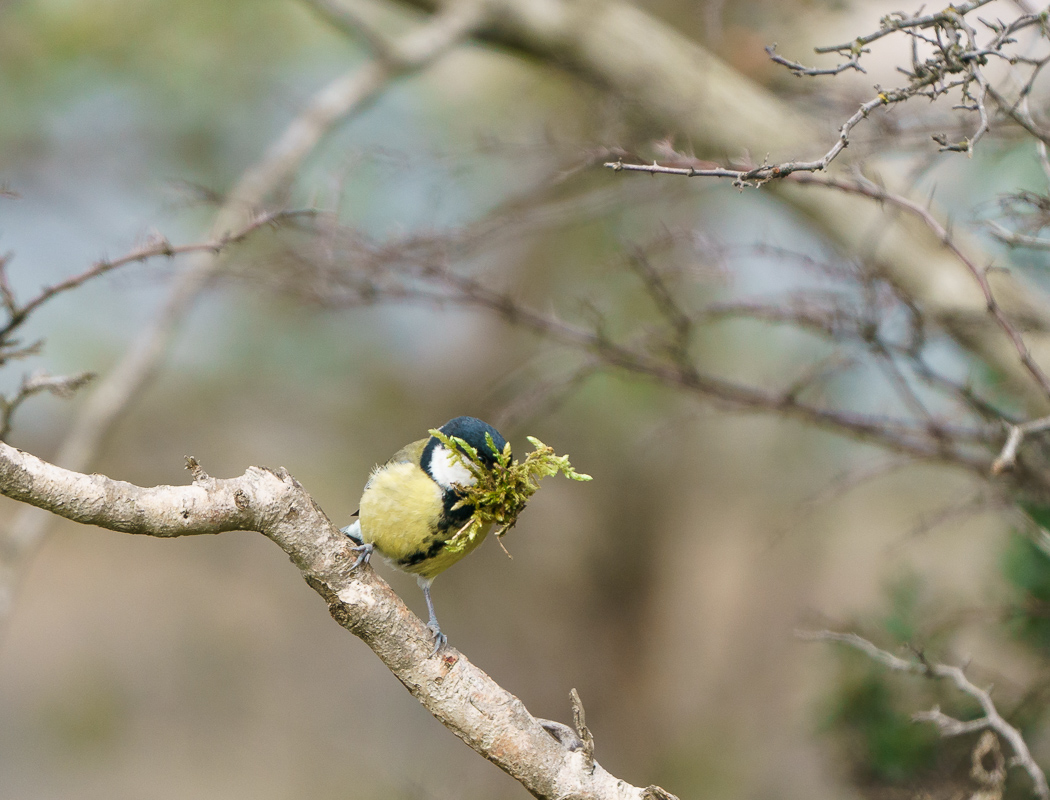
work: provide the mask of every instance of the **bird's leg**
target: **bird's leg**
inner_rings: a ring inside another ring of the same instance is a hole
[[[362,565],[369,563],[372,554],[374,550],[374,543],[365,543],[362,537],[360,527],[360,522],[359,520],[341,529],[341,531],[357,544],[350,549],[359,554],[351,569],[356,569]]]
[[[435,642],[434,648],[430,655],[434,656],[447,642],[447,637],[441,631],[433,606],[430,589],[434,578],[425,578],[421,576],[416,579],[423,591],[429,614],[429,619],[427,627],[433,634]]]

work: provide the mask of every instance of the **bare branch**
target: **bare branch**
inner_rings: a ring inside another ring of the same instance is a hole
[[[691,177],[708,177],[731,178],[734,186],[739,188],[760,186],[769,181],[800,172],[817,172],[826,170],[832,161],[847,147],[852,130],[877,108],[904,101],[912,95],[903,91],[885,92],[880,91],[874,98],[862,104],[854,114],[840,127],[838,137],[833,145],[821,158],[807,161],[791,161],[774,164],[765,163],[741,169],[694,167],[667,167],[656,164],[638,164],[624,163],[622,159],[612,162],[606,162],[604,166],[615,171],[633,171],[654,174],[667,174]]]
[[[978,267],[968,255],[954,243],[951,233],[929,210],[916,202],[860,177],[851,180],[830,176],[820,176],[809,174],[797,174],[791,179],[803,185],[817,185],[859,195],[890,204],[919,218],[966,269],[977,283],[985,300],[987,310],[1012,343],[1022,364],[1041,389],[1045,397],[1050,398],[1050,379],[1033,357],[1019,331],[1009,319],[995,297],[987,277],[988,269]]]
[[[219,254],[230,245],[242,242],[258,229],[274,226],[286,220],[315,214],[313,210],[282,210],[259,215],[251,219],[238,230],[206,242],[174,246],[164,236],[154,235],[147,243],[116,259],[98,261],[86,270],[44,289],[36,296],[24,304],[18,304],[5,279],[0,284],[0,295],[9,314],[9,321],[0,328],[0,342],[5,339],[39,307],[57,295],[74,289],[93,279],[130,263],[143,262],[156,257],[173,257],[184,254],[195,253]]]
[[[1007,424],[1008,436],[999,455],[992,464],[992,474],[999,474],[1013,467],[1016,463],[1017,452],[1024,438],[1028,435],[1050,430],[1050,416],[1018,424]]]
[[[987,728],[993,730],[1009,743],[1014,754],[1014,762],[1025,769],[1032,781],[1034,793],[1042,800],[1050,799],[1050,791],[1045,774],[1033,758],[1021,733],[1001,716],[995,706],[988,691],[978,687],[969,680],[961,668],[931,662],[923,656],[917,660],[906,660],[881,649],[855,633],[840,633],[826,630],[797,632],[798,637],[808,641],[829,641],[845,644],[865,654],[873,660],[894,671],[911,673],[950,681],[960,691],[978,701],[984,716],[972,721],[962,722],[946,716],[938,708],[913,716],[916,720],[934,722],[947,737]]]
[[[797,77],[810,76],[833,76],[850,69],[864,73],[867,71],[859,64],[859,59],[863,51],[859,50],[851,54],[849,60],[831,68],[809,68],[798,62],[787,59],[775,53],[776,44],[765,47],[766,51],[770,58],[776,63],[786,67]]]
[[[61,397],[68,397],[95,377],[94,373],[84,372],[68,376],[52,376],[42,372],[38,372],[24,378],[17,392],[10,398],[0,395],[0,440],[5,441],[11,431],[14,413],[23,402],[33,396],[45,391]]]
[[[425,625],[368,566],[354,570],[356,558],[349,539],[337,530],[299,483],[285,471],[251,467],[239,478],[215,479],[198,472],[192,485],[144,488],[96,474],[88,475],[65,470],[0,442],[0,494],[44,508],[71,520],[128,533],[161,537],[212,534],[233,530],[256,530],[271,539],[288,554],[309,585],[324,598],[335,621],[364,641],[421,704],[476,752],[496,764],[538,798],[579,798],[583,800],[641,800],[647,791],[616,779],[591,759],[587,749],[573,750],[557,742],[518,700],[451,646],[433,655],[432,637]],[[581,711],[577,726],[585,732]]]

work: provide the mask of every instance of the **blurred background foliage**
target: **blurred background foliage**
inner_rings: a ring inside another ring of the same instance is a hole
[[[437,583],[434,597],[450,640],[542,717],[569,720],[568,689],[579,689],[604,767],[634,784],[658,783],[684,797],[951,797],[966,791],[970,740],[944,742],[909,716],[936,703],[962,717],[975,712],[942,687],[885,673],[859,657],[792,640],[796,625],[825,624],[963,661],[995,684],[1000,709],[1026,733],[1038,759],[1050,761],[1045,723],[1050,569],[1046,553],[1009,514],[976,512],[938,525],[923,524],[982,490],[970,475],[917,463],[844,492],[828,490],[838,476],[885,460],[879,450],[769,416],[730,414],[635,377],[604,370],[564,391],[541,391],[578,368],[581,358],[475,310],[399,304],[329,309],[291,279],[283,253],[307,246],[290,230],[257,237],[237,253],[230,276],[194,309],[158,379],[122,420],[95,469],[139,484],[184,483],[183,456],[194,454],[212,475],[239,475],[249,463],[288,467],[338,523],[349,518],[371,466],[429,428],[464,412],[495,421],[519,450],[535,434],[596,478],[590,485],[548,482],[506,541],[514,560],[488,544]],[[0,651],[0,798],[518,798],[523,790],[448,734],[342,629],[269,542],[249,533],[162,542],[60,524],[30,569]],[[398,85],[334,134],[306,164],[291,191],[291,206],[320,205],[377,243],[410,233],[455,230],[522,198],[546,214],[475,251],[464,267],[535,305],[627,335],[658,318],[626,261],[633,248],[671,241],[654,256],[683,300],[783,296],[802,289],[851,293],[850,261],[768,194],[697,182],[630,180],[596,169],[561,175],[596,146],[632,145],[652,132],[616,101],[546,65],[469,45]],[[365,52],[292,0],[10,0],[0,4],[0,181],[20,197],[0,200],[0,249],[12,251],[11,282],[23,296],[160,231],[175,242],[202,240],[213,205],[322,83],[365,59]],[[643,5],[753,77],[838,119],[838,107],[770,67],[761,47],[775,40],[803,49],[871,29],[896,4],[661,0]],[[49,303],[30,323],[47,348],[23,369],[105,372],[158,308],[180,261],[135,265]],[[708,327],[692,346],[704,367],[767,385],[784,385],[829,346],[799,333],[751,321]],[[947,154],[928,166],[925,179],[950,212],[972,219],[1003,189],[1040,181],[1029,144],[992,141],[969,163]],[[53,453],[80,402],[42,397],[19,412],[13,443],[46,458]],[[826,395],[869,410],[896,410],[886,392],[864,376],[825,386]],[[376,6],[387,30],[408,31],[418,17],[395,6]],[[412,580],[378,568],[418,612],[423,605]],[[979,368],[947,347],[942,361],[964,375]],[[1036,274],[1044,259],[1018,255],[1015,264]],[[882,134],[863,132],[861,146],[877,149]],[[1023,776],[1007,784],[1016,797],[1028,791]]]

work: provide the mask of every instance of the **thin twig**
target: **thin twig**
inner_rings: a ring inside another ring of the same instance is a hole
[[[859,59],[863,51],[859,50],[851,54],[849,60],[831,68],[810,68],[796,61],[789,60],[776,53],[776,44],[764,48],[772,61],[789,69],[796,77],[811,76],[833,76],[849,69],[864,73],[867,71],[859,64]]]
[[[1032,434],[1050,430],[1050,416],[1018,424],[1006,424],[1008,435],[1001,451],[992,466],[992,473],[998,475],[1015,466],[1016,462],[1017,452],[1025,437]]]
[[[984,729],[992,729],[1009,743],[1014,754],[1014,763],[1023,767],[1032,780],[1034,793],[1042,800],[1050,800],[1050,791],[1045,774],[1035,761],[1021,733],[1001,716],[995,706],[988,691],[978,687],[969,680],[961,668],[932,662],[924,657],[914,661],[903,659],[879,648],[869,641],[854,633],[841,633],[825,630],[797,632],[798,638],[809,641],[831,641],[845,644],[863,653],[875,661],[892,670],[948,680],[959,690],[978,702],[984,715],[976,720],[963,722],[949,717],[936,708],[928,712],[920,712],[912,717],[918,721],[928,721],[938,725],[943,735],[952,736]]]
[[[54,376],[39,371],[32,375],[24,377],[13,398],[0,395],[0,441],[6,441],[11,431],[15,411],[29,398],[43,392],[47,392],[62,397],[70,396],[95,377],[94,373],[83,372],[67,376]]]
[[[829,175],[798,174],[791,178],[802,185],[818,185],[884,202],[906,211],[921,220],[972,276],[981,290],[988,311],[1012,343],[1024,367],[1040,387],[1045,397],[1050,398],[1050,379],[1033,357],[1021,334],[1009,319],[996,299],[987,277],[988,270],[978,267],[966,253],[955,244],[950,232],[929,210],[916,202],[865,179],[852,180]]]
[[[9,321],[0,328],[0,343],[4,340],[39,307],[59,294],[72,290],[95,278],[126,265],[159,257],[172,258],[179,255],[193,253],[219,254],[230,245],[242,242],[260,228],[271,227],[289,219],[313,215],[314,210],[281,210],[262,214],[252,219],[237,231],[206,242],[180,245],[172,245],[164,236],[154,236],[145,244],[116,259],[98,261],[87,269],[52,286],[46,287],[36,296],[24,304],[17,303],[10,289],[0,289],[9,315]]]
[[[998,240],[1012,247],[1021,247],[1039,250],[1050,250],[1050,239],[1013,232],[994,220],[988,222],[991,235]]]

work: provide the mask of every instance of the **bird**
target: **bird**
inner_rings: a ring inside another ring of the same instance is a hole
[[[462,487],[474,486],[476,478],[437,437],[431,436],[406,445],[385,463],[374,468],[363,490],[356,521],[342,530],[355,544],[353,550],[359,554],[353,568],[369,562],[373,551],[377,551],[396,568],[415,575],[424,595],[429,615],[427,626],[434,638],[433,656],[448,642],[436,618],[430,587],[435,577],[475,549],[485,537],[491,527],[486,525],[464,549],[455,551],[446,548],[446,544],[469,521],[475,510],[473,505],[454,506],[463,499]],[[496,456],[487,440],[487,435],[498,452],[503,454],[507,441],[494,427],[474,417],[460,415],[438,428],[447,437],[458,437],[475,449],[483,467],[492,468]]]

